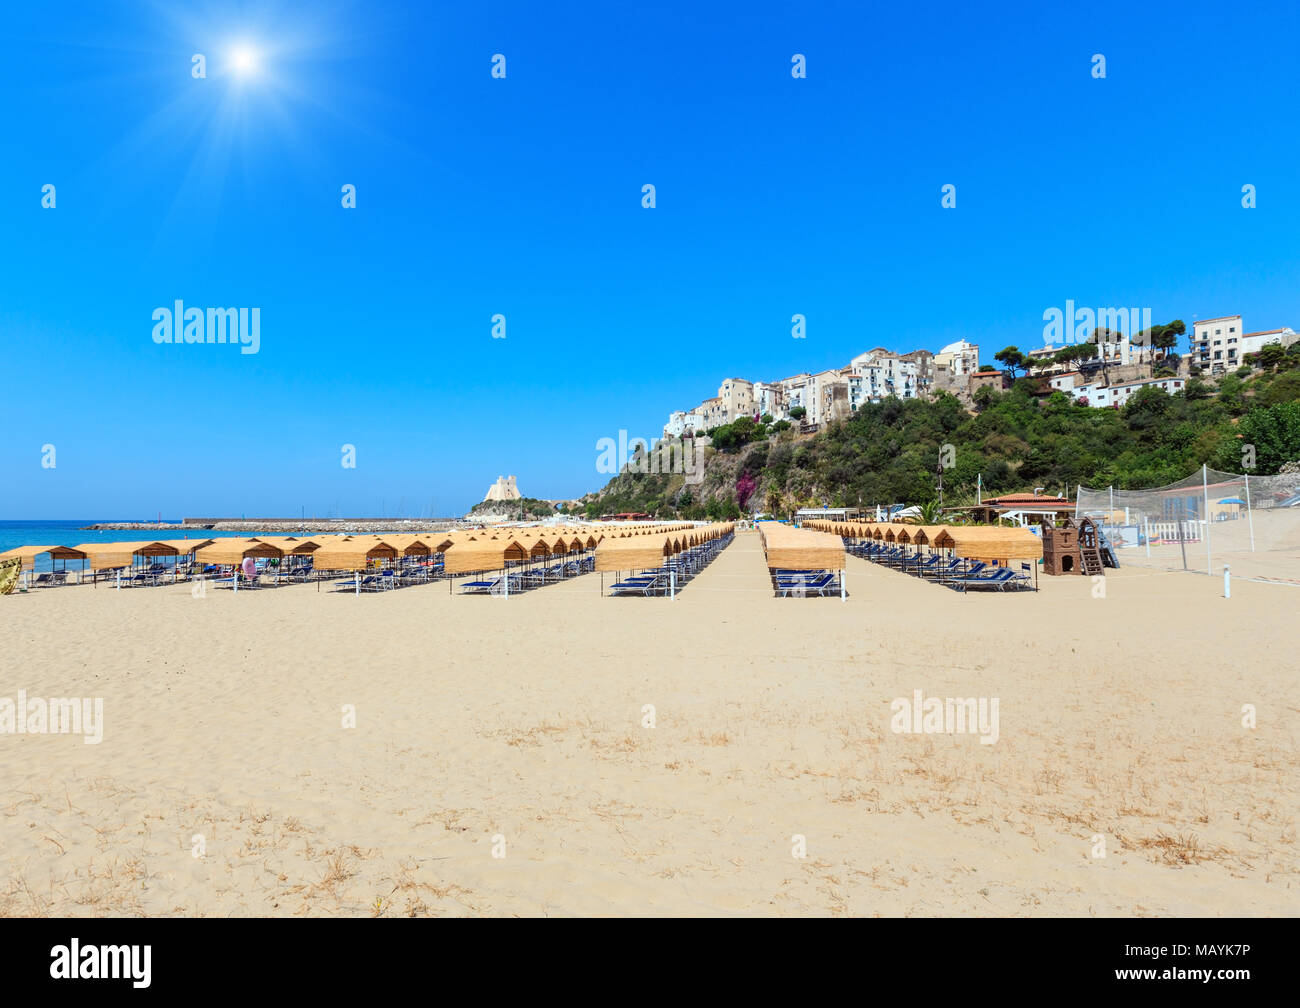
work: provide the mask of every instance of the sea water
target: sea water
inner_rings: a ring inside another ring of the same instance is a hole
[[[180,529],[175,528],[90,531],[85,526],[102,523],[120,523],[131,519],[88,519],[82,520],[44,521],[23,520],[0,521],[0,553],[19,546],[36,545],[57,545],[73,547],[86,543],[193,539],[200,540],[231,537],[246,538],[264,535],[288,535],[290,532],[216,531],[198,528]],[[48,553],[35,557],[35,571],[39,572],[64,568],[65,560],[52,561]],[[82,570],[83,562],[78,559],[68,559],[65,565],[69,571]]]

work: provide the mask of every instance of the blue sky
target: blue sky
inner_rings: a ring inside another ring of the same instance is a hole
[[[597,438],[657,435],[670,409],[692,407],[731,375],[768,380],[836,365],[877,344],[902,351],[971,338],[985,350],[1042,345],[1042,313],[1051,306],[1151,306],[1156,322],[1242,312],[1247,330],[1300,325],[1300,140],[1295,69],[1300,18],[1294,3],[1239,9],[1193,4],[975,5],[480,3],[147,4],[101,1],[16,7],[6,12],[0,175],[0,321],[8,395],[0,464],[7,477],[0,517],[460,513],[500,474],[514,473],[526,495],[565,498],[598,488]],[[261,308],[261,348],[154,344],[152,312],[179,299],[189,306]],[[258,53],[254,74],[232,73],[232,54],[241,43]],[[807,316],[807,339],[790,338],[792,314]],[[942,185],[957,186],[957,209],[940,209]],[[792,54],[807,56],[807,79],[790,77]],[[357,186],[357,209],[340,207],[342,185]],[[1258,208],[1241,208],[1242,185],[1256,185]],[[640,207],[644,183],[657,186],[657,208]],[[205,54],[207,78],[191,77],[192,54]],[[506,79],[491,78],[493,54],[506,55]],[[505,315],[507,338],[492,339],[490,318]],[[42,185],[56,185],[56,208],[41,208]],[[356,445],[356,469],[341,466],[342,445]],[[1093,53],[1106,56],[1106,79],[1091,76]],[[55,468],[41,467],[44,444],[56,448]]]

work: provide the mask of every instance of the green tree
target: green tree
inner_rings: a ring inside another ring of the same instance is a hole
[[[1029,359],[1014,346],[1008,346],[994,355],[994,359],[1004,365],[1014,380],[1017,371],[1025,369]]]
[[[998,393],[991,385],[981,385],[973,395],[973,400],[977,408],[981,410],[985,410],[995,403],[999,398]]]
[[[1272,370],[1285,361],[1286,351],[1280,344],[1275,343],[1266,345],[1253,355],[1254,363],[1261,368]]]
[[[1238,428],[1243,444],[1253,445],[1255,450],[1257,471],[1262,474],[1276,473],[1283,463],[1300,459],[1300,401],[1291,401],[1252,410],[1241,421]]]

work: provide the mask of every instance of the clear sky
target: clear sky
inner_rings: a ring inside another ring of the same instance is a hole
[[[0,313],[5,385],[0,518],[460,513],[505,473],[530,497],[574,497],[605,483],[595,464],[599,437],[657,436],[671,409],[692,407],[730,376],[769,380],[839,365],[876,344],[903,351],[970,338],[985,351],[1042,346],[1043,311],[1057,305],[1151,307],[1155,322],[1242,313],[1247,331],[1300,324],[1300,150],[1297,4],[1179,4],[549,3],[58,3],[6,8],[0,172]],[[260,347],[155,344],[153,312],[180,299],[188,306],[261,308]],[[807,338],[790,337],[792,314],[807,316]],[[942,185],[956,185],[957,208],[940,207]],[[791,77],[793,54],[806,56],[807,78]],[[1244,184],[1256,186],[1257,208],[1242,209]],[[645,183],[657,186],[655,209],[641,207]],[[492,338],[493,315],[506,316],[506,338]],[[345,184],[356,186],[356,209],[341,207]],[[356,468],[341,465],[344,444],[355,445]],[[496,53],[506,56],[506,78],[491,76]],[[193,77],[193,54],[205,55],[206,78]],[[1105,79],[1093,77],[1093,54],[1105,55]],[[44,185],[55,185],[55,208],[41,207]]]

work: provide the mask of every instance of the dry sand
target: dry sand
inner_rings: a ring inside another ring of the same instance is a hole
[[[445,584],[358,597],[303,586],[258,592],[69,587],[0,598],[5,660],[0,696],[103,697],[106,730],[99,746],[72,736],[0,735],[0,913],[11,915],[703,915],[1291,915],[1297,908],[1297,587],[1239,582],[1227,601],[1217,578],[1128,568],[1108,575],[1101,599],[1088,578],[1046,578],[1039,594],[965,596],[850,558],[848,599],[772,599],[756,536],[744,533],[675,600],[600,598],[597,574],[508,599],[449,596]],[[926,696],[999,698],[1000,740],[989,746],[970,735],[893,734],[890,702],[920,689]],[[1256,705],[1257,728],[1242,727],[1242,705]],[[342,705],[356,705],[356,728],[342,728]],[[792,856],[795,835],[806,838],[806,858]],[[654,705],[656,727],[642,727],[645,704]],[[1104,837],[1106,857],[1094,858],[1094,834]]]

